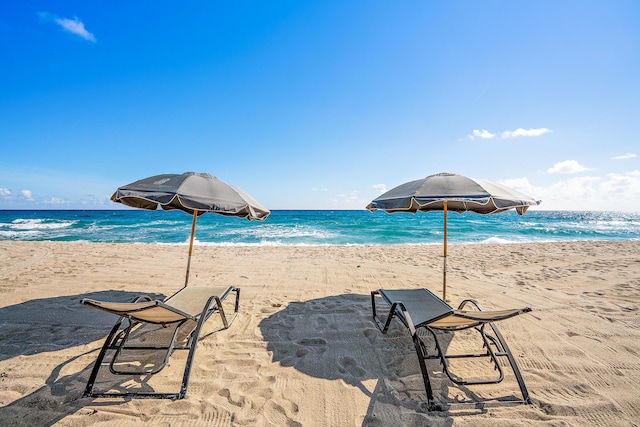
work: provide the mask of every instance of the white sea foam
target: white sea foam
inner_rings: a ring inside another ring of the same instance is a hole
[[[0,230],[0,238],[5,239],[24,238],[28,238],[37,236],[40,233],[36,231],[14,231]]]
[[[477,243],[486,244],[506,244],[517,243],[515,241],[503,238],[493,236]]]
[[[266,226],[232,229],[223,231],[217,234],[222,237],[229,237],[235,235],[243,239],[252,238],[257,240],[272,241],[273,239],[282,240],[301,238],[328,239],[338,236],[337,234],[311,226],[303,225],[288,226],[276,225],[264,225]]]
[[[0,226],[3,226],[13,230],[45,230],[60,229],[70,227],[78,221],[70,220],[48,221],[41,219],[16,219],[8,224],[6,223],[0,224]]]

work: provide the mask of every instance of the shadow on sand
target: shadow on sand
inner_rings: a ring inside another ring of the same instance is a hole
[[[385,336],[376,328],[371,318],[370,295],[343,294],[300,302],[290,303],[286,308],[263,320],[259,325],[269,351],[273,352],[273,361],[294,368],[307,375],[328,380],[338,380],[358,388],[371,399],[363,426],[404,425],[419,425],[450,426],[454,420],[445,412],[428,412],[423,382],[413,343],[406,330],[395,324]],[[447,388],[439,380],[434,386]]]
[[[44,385],[35,391],[0,408],[0,425],[10,425],[51,426],[68,415],[82,411],[82,408],[92,400],[81,398],[90,372],[102,342],[89,350],[81,348],[104,339],[117,319],[114,315],[85,307],[80,304],[80,300],[84,298],[123,302],[131,302],[139,293],[120,291],[101,291],[77,295],[37,299],[6,307],[0,308],[0,360],[20,359],[32,355],[47,352],[54,352],[78,347],[81,353],[55,366]],[[15,372],[0,372],[0,378],[22,374]],[[154,298],[165,299],[163,294],[148,294]],[[33,369],[46,370],[52,367],[33,366]]]
[[[0,361],[22,355],[26,356],[46,352],[55,351],[93,342],[106,336],[110,327],[115,321],[116,317],[111,314],[82,306],[79,302],[84,298],[122,302],[129,302],[141,294],[139,292],[111,291],[100,291],[77,295],[55,297],[30,300],[22,303],[0,308]],[[164,295],[158,294],[147,294],[155,298],[164,299]]]

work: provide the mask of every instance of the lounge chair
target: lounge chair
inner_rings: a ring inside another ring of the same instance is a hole
[[[164,301],[153,300],[147,296],[142,296],[129,303],[106,302],[83,298],[82,304],[120,316],[104,343],[93,368],[84,393],[83,397],[143,397],[181,399],[185,396],[197,342],[204,322],[215,312],[220,313],[223,329],[227,329],[238,313],[240,289],[232,286],[222,287],[206,287],[186,286]],[[157,373],[166,366],[174,350],[189,350],[186,362],[180,391],[175,393],[145,392],[97,392],[93,391],[96,378],[101,367],[107,364],[112,374],[127,375],[151,375]],[[222,304],[230,293],[235,293],[235,302],[234,311],[230,318],[226,317]],[[110,360],[104,363],[106,353],[112,353]]]
[[[502,335],[493,323],[532,311],[528,308],[496,311],[484,311],[475,300],[464,300],[456,310],[427,289],[397,290],[379,290],[371,292],[371,298],[374,323],[384,334],[388,331],[392,318],[396,317],[408,328],[415,346],[423,378],[428,401],[428,410],[442,410],[443,406],[435,402],[425,359],[440,359],[444,371],[451,381],[460,385],[483,384],[494,384],[502,381],[504,377],[503,370],[498,358],[507,358],[519,385],[523,399],[503,401],[511,403],[531,404],[530,398],[516,362]],[[480,334],[483,341],[483,353],[458,354],[448,355],[439,340],[440,331],[452,332],[472,328]],[[477,357],[488,357],[498,374],[491,378],[467,379],[461,378],[450,371],[449,359],[479,358]],[[382,299],[391,307],[385,322],[381,322],[376,311],[376,299]],[[430,354],[423,338],[417,333],[420,328],[426,329],[433,336],[435,343],[434,354]],[[470,402],[478,406],[484,405],[494,399],[487,399],[481,402]],[[466,310],[467,303],[473,306],[473,310]],[[489,324],[492,333],[485,328]]]

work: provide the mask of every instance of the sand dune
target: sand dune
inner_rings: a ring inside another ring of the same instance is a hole
[[[533,400],[533,405],[459,409],[436,413],[425,412],[425,393],[412,341],[406,331],[397,324],[384,336],[371,322],[370,291],[381,287],[394,288],[428,287],[437,294],[441,293],[442,256],[439,246],[195,247],[191,270],[192,285],[235,285],[241,287],[240,315],[229,329],[212,333],[199,343],[186,399],[176,401],[148,399],[123,400],[82,398],[82,393],[98,351],[116,317],[79,305],[81,298],[127,301],[142,293],[169,296],[183,284],[186,259],[184,246],[2,241],[0,245],[0,425],[37,426],[197,425],[202,426],[373,426],[399,425],[470,426],[556,425],[571,426],[640,426],[640,398],[636,388],[640,380],[640,242],[581,242],[510,245],[454,245],[449,248],[448,298],[452,305],[472,296],[488,309],[530,306],[534,311],[499,324],[517,360]],[[508,374],[502,384],[460,387],[437,374],[438,364],[430,365],[437,399],[450,403],[461,397],[517,395],[518,385]],[[184,355],[176,353],[167,368],[144,383],[144,387],[159,391],[178,388]],[[114,378],[119,386],[138,386],[137,378]],[[468,345],[462,335],[456,345]]]

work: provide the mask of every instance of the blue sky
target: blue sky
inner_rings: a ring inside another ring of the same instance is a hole
[[[246,191],[270,209],[362,209],[385,189],[438,172],[454,172],[504,183],[543,201],[537,209],[640,211],[640,1],[375,1],[208,1],[180,3],[161,1],[20,1],[0,3],[0,209],[112,209],[120,207],[107,199],[117,187],[150,175],[190,171],[207,172]]]

